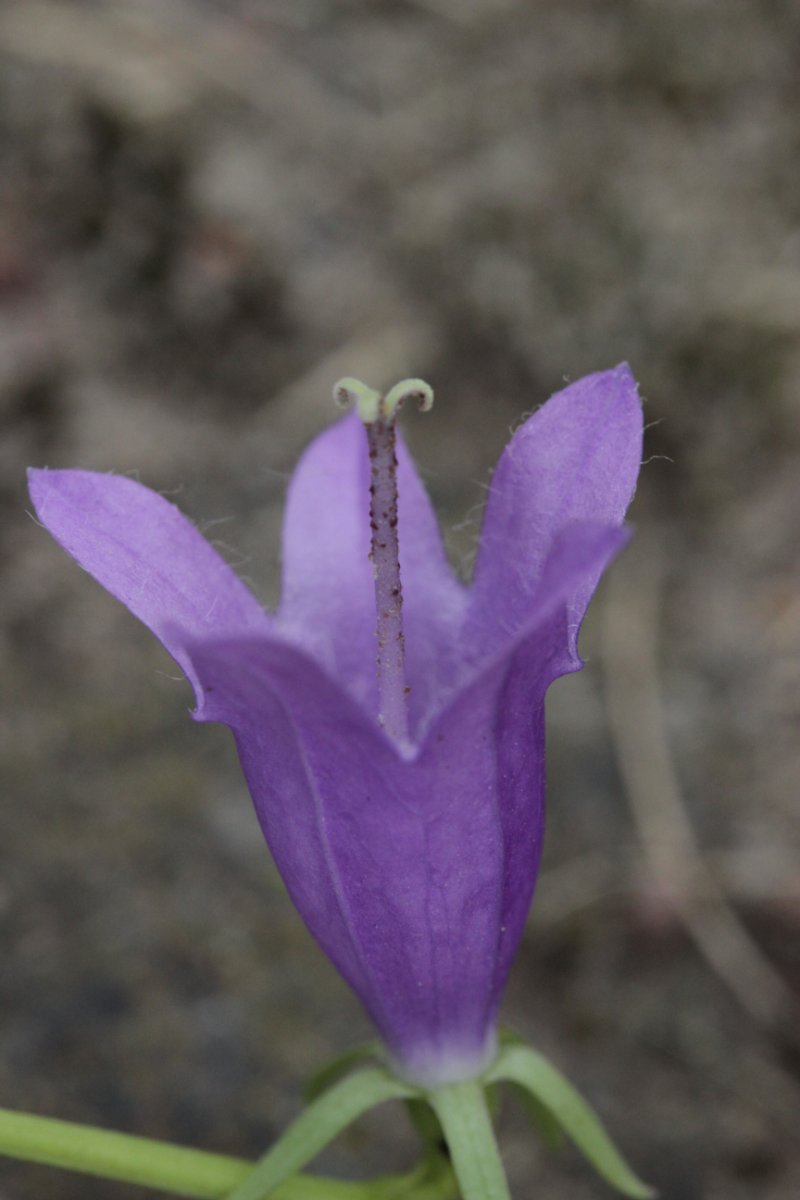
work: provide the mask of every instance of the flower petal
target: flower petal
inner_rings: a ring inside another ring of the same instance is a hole
[[[465,642],[479,642],[487,653],[523,621],[541,581],[542,571],[556,536],[569,522],[586,521],[620,525],[634,490],[641,459],[642,413],[635,382],[626,364],[612,370],[588,376],[555,395],[517,431],[499,461],[490,486],[464,637]],[[573,605],[578,623],[593,589],[588,587]]]
[[[319,660],[372,714],[377,712],[376,669],[376,624],[373,573],[370,561],[369,493],[370,475],[365,429],[355,414],[348,414],[321,434],[303,454],[290,483],[284,521],[283,548],[283,593],[279,617],[281,628]],[[401,436],[397,435],[400,555],[403,590],[406,657],[412,728],[434,700],[439,680],[446,678],[456,653],[456,635],[466,603],[466,592],[454,576],[445,556],[436,517]]]
[[[547,566],[537,609],[522,634],[452,698],[414,757],[404,754],[304,650],[276,639],[202,640],[187,647],[205,696],[198,718],[230,724],[264,833],[293,900],[317,940],[359,996],[404,1071],[419,1082],[448,1078],[483,1066],[503,984],[521,932],[535,881],[542,833],[543,787],[542,701],[547,684],[563,667],[567,642],[565,602],[625,539],[621,530],[578,526],[564,533]]]
[[[185,638],[268,632],[272,623],[248,589],[181,512],[161,496],[130,478],[78,470],[29,470],[29,490],[39,520],[65,550],[155,633],[187,674],[197,691],[197,680],[182,646]]]
[[[474,703],[484,705],[484,723],[494,744],[496,772],[493,796],[501,838],[502,855],[499,927],[491,981],[487,994],[487,1021],[493,1022],[506,980],[524,928],[536,880],[544,830],[545,773],[544,740],[544,698],[548,686],[556,677],[581,666],[574,649],[573,615],[566,600],[582,594],[587,581],[594,581],[627,540],[626,529],[584,523],[569,526],[561,533],[544,566],[540,588],[526,623],[473,673],[468,687],[444,710],[428,734],[420,752],[433,751],[441,730],[459,721],[464,696],[474,696]]]
[[[242,764],[265,835],[294,903],[314,936],[356,992],[398,1060],[407,1061],[423,1046],[448,1063],[482,1060],[487,1038],[486,1010],[497,936],[500,895],[499,829],[492,803],[492,742],[475,709],[467,706],[461,720],[454,719],[421,762],[409,761],[311,659],[284,643],[246,640],[193,645],[193,665],[205,687],[206,705],[199,719],[223,721],[233,728]]]
[[[490,671],[496,663],[507,663],[533,639],[538,657],[531,667],[544,681],[544,689],[559,676],[579,669],[582,663],[577,651],[577,640],[583,615],[603,570],[629,540],[629,529],[620,526],[599,525],[592,522],[575,522],[564,527],[555,538],[523,617],[514,625],[487,633],[482,639],[475,630],[468,639],[462,634],[460,656],[450,675],[448,688],[442,687],[437,708],[417,731],[417,743],[425,741],[431,725],[455,696],[475,679]],[[542,631],[547,631],[546,641],[542,637]]]
[[[285,643],[239,639],[225,643],[199,642],[191,648],[193,665],[205,688],[206,704],[200,719],[220,720],[232,726],[249,787],[267,840],[293,900],[314,936],[360,997],[397,1061],[435,1074],[475,1070],[483,1067],[490,1030],[485,1020],[496,952],[501,891],[500,830],[492,797],[494,785],[493,743],[480,694],[457,701],[449,721],[418,761],[402,757],[395,746],[308,656]]]

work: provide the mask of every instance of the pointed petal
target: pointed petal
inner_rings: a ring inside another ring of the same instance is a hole
[[[356,415],[349,414],[321,434],[305,452],[293,476],[288,493],[283,535],[283,594],[280,612],[281,627],[326,666],[330,673],[347,682],[348,690],[374,713],[377,709],[375,674],[376,649],[374,583],[370,561],[369,496],[370,475],[365,432]],[[461,619],[466,594],[448,566],[432,506],[402,440],[398,437],[399,527],[408,677],[411,688],[412,718],[427,707],[435,687],[435,670],[444,671],[455,650],[455,631]]]
[[[190,522],[169,501],[130,478],[84,471],[33,469],[29,471],[29,490],[38,518],[56,540],[88,572],[152,630],[187,673],[193,684],[197,683],[181,644],[189,637],[268,631],[272,623],[251,593]]]
[[[544,698],[548,686],[556,677],[581,665],[571,650],[574,636],[566,599],[580,593],[586,579],[596,578],[628,539],[624,529],[580,523],[563,530],[546,563],[532,613],[513,639],[507,639],[492,658],[483,659],[479,669],[473,670],[469,685],[440,715],[427,736],[421,752],[435,752],[437,738],[452,728],[455,734],[463,725],[462,707],[470,704],[494,746],[495,776],[492,793],[500,837],[501,887],[496,948],[487,998],[487,1022],[492,1024],[523,931],[535,886],[544,833],[545,778]]]
[[[598,580],[608,564],[629,540],[630,532],[626,527],[600,525],[590,522],[577,522],[565,526],[555,538],[523,618],[514,625],[487,633],[481,641],[477,630],[467,639],[462,633],[460,657],[449,678],[449,687],[441,687],[438,707],[418,731],[417,742],[425,741],[431,726],[446,709],[448,702],[476,678],[491,671],[495,664],[509,664],[525,646],[534,646],[535,661],[532,666],[543,681],[543,690],[560,675],[577,670],[582,664],[577,651],[577,639],[584,612]]]
[[[632,495],[641,459],[642,414],[636,386],[627,365],[589,376],[554,396],[517,431],[499,461],[491,483],[464,637],[480,640],[487,648],[498,643],[522,622],[541,581],[541,574],[556,536],[570,522],[585,521],[620,525]],[[578,624],[594,586],[587,586],[571,605]]]

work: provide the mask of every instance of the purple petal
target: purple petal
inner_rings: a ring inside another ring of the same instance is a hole
[[[580,596],[586,581],[595,579],[629,538],[626,529],[579,523],[564,530],[551,551],[542,574],[541,587],[527,622],[473,676],[469,693],[482,698],[491,710],[486,720],[495,748],[497,765],[496,802],[502,842],[502,888],[497,949],[488,1001],[488,1020],[494,1020],[505,982],[523,931],[535,885],[543,838],[545,783],[544,735],[544,698],[547,687],[556,677],[581,665],[574,650],[573,615],[564,598]],[[438,722],[427,737],[426,746],[433,746],[439,730]],[[451,720],[450,708],[439,719],[445,724]]]
[[[625,527],[583,522],[567,525],[556,536],[524,615],[516,624],[498,631],[489,627],[482,636],[474,626],[468,635],[462,635],[460,661],[450,674],[449,688],[442,687],[439,697],[439,705],[432,715],[433,721],[452,698],[475,678],[492,669],[495,662],[510,662],[515,654],[544,629],[553,632],[546,642],[537,639],[538,660],[530,666],[545,680],[544,687],[561,675],[577,670],[582,664],[577,651],[577,640],[581,621],[594,588],[607,565],[629,540],[629,532]],[[428,720],[417,731],[417,742],[423,740],[430,725]]]
[[[374,581],[369,556],[369,465],[365,432],[356,414],[349,414],[320,435],[305,452],[292,477],[287,499],[283,543],[283,595],[280,610],[280,627],[312,654],[371,712],[377,713]],[[398,437],[399,529],[408,676],[412,727],[429,707],[456,654],[456,635],[466,603],[466,593],[447,564],[435,515],[402,439]]]
[[[78,561],[155,631],[194,682],[198,697],[197,718],[230,724],[261,823],[291,895],[314,935],[364,1002],[393,1055],[408,1076],[427,1084],[472,1074],[485,1065],[502,989],[525,922],[541,852],[544,803],[544,694],[551,679],[578,666],[576,632],[601,570],[627,537],[621,525],[640,459],[641,413],[630,373],[622,368],[583,380],[554,398],[518,432],[500,461],[492,483],[473,588],[468,597],[448,567],[427,497],[403,446],[399,446],[401,560],[415,750],[403,753],[376,722],[374,589],[369,559],[369,479],[366,438],[356,417],[348,417],[320,437],[304,456],[290,487],[284,535],[285,585],[277,626],[192,526],[166,501],[130,480],[81,472],[31,472],[31,492],[41,521]]]
[[[487,1020],[498,935],[502,877],[500,827],[494,801],[494,752],[482,690],[459,698],[428,749],[416,760],[407,759],[313,661],[289,645],[247,640],[224,643],[199,643],[192,648],[193,663],[208,696],[203,718],[226,721],[233,728],[245,773],[263,829],[291,897],[317,940],[361,999],[392,1053],[409,1071],[471,1073],[483,1066],[491,1030]]]
[[[522,622],[540,583],[545,563],[558,533],[571,522],[584,521],[620,525],[634,490],[641,459],[642,413],[635,383],[627,365],[589,376],[554,396],[517,431],[502,456],[492,477],[464,637],[480,639],[487,648],[497,644]],[[578,625],[596,580],[585,586],[571,604]]]
[[[621,530],[577,527],[565,532],[547,566],[535,615],[507,655],[500,655],[451,700],[415,756],[403,756],[363,710],[301,649],[272,640],[201,641],[188,648],[206,700],[198,718],[231,725],[261,824],[293,901],[317,940],[361,999],[403,1071],[422,1082],[480,1070],[488,1052],[501,989],[519,939],[535,881],[542,836],[543,786],[542,702],[546,686],[564,663],[564,601],[625,539]]]
[[[129,478],[84,471],[30,469],[29,490],[39,520],[66,551],[156,634],[196,686],[197,680],[182,646],[187,638],[269,632],[272,623],[247,588],[178,509],[156,493]]]

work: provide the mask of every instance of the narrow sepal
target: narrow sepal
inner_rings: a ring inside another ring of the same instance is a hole
[[[637,1177],[623,1159],[611,1141],[594,1112],[564,1076],[537,1052],[522,1044],[505,1044],[485,1078],[489,1082],[509,1082],[522,1088],[544,1106],[604,1179],[621,1193],[636,1200],[651,1200],[657,1193]]]
[[[449,1160],[441,1151],[430,1150],[423,1158],[420,1164],[414,1171],[402,1176],[383,1177],[372,1182],[373,1191],[367,1191],[370,1187],[370,1183],[359,1184],[366,1191],[363,1200],[459,1200],[459,1188]]]
[[[552,1151],[558,1150],[563,1146],[565,1139],[565,1133],[560,1123],[551,1111],[532,1093],[525,1088],[514,1084],[514,1091],[521,1104],[536,1127],[547,1150]]]
[[[383,1069],[370,1067],[349,1075],[325,1091],[301,1114],[262,1158],[243,1182],[229,1195],[228,1200],[263,1200],[273,1194],[276,1188],[306,1165],[345,1128],[368,1110],[391,1099],[407,1099],[416,1093]]]
[[[560,1150],[565,1141],[565,1133],[558,1120],[539,1098],[523,1086],[512,1084],[514,1094],[536,1127],[546,1148],[550,1151]],[[504,1047],[513,1045],[526,1046],[524,1040],[512,1030],[502,1029],[499,1033],[499,1046]],[[495,1084],[490,1091],[498,1090],[501,1084]]]
[[[478,1079],[451,1084],[427,1092],[427,1097],[441,1124],[463,1200],[511,1200],[507,1182],[488,1108],[482,1080]]]
[[[362,1066],[368,1063],[380,1063],[382,1058],[381,1045],[376,1041],[359,1045],[333,1058],[314,1074],[304,1089],[304,1102],[309,1105],[331,1087],[350,1074],[358,1066]]]

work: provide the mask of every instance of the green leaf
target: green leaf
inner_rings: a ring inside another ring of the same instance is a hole
[[[624,1195],[640,1200],[650,1200],[657,1193],[639,1179],[625,1162],[607,1135],[596,1115],[565,1077],[539,1054],[527,1046],[511,1042],[502,1047],[498,1057],[486,1076],[488,1081],[507,1081],[522,1087],[548,1110],[603,1178]]]
[[[390,1099],[411,1097],[416,1093],[383,1069],[371,1067],[346,1077],[323,1092],[289,1127],[258,1163],[244,1181],[230,1193],[229,1200],[263,1200],[273,1194],[278,1185],[293,1175],[312,1159],[347,1126],[368,1110]]]
[[[426,1095],[441,1124],[464,1200],[510,1200],[510,1195],[487,1105],[482,1082],[477,1079],[448,1085],[429,1091]]]
[[[369,1042],[356,1047],[334,1058],[324,1065],[312,1078],[304,1090],[304,1100],[307,1105],[315,1100],[326,1090],[352,1071],[354,1067],[370,1060],[380,1060],[381,1054],[379,1043]]]

